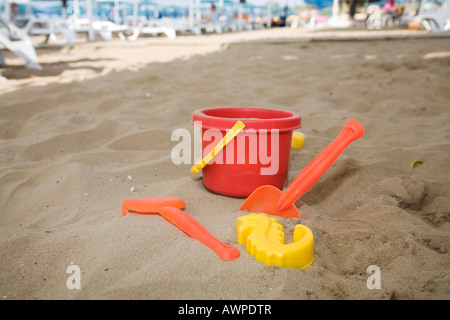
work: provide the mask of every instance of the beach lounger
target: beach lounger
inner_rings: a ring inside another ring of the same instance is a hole
[[[112,40],[114,32],[115,34],[116,32],[118,36],[123,40],[127,40],[127,37],[125,36],[125,32],[130,31],[129,27],[125,25],[119,25],[114,23],[110,21],[104,21],[100,20],[98,21],[94,21],[93,20],[92,25],[94,32],[95,33],[99,34],[102,38],[103,40],[108,41]],[[89,24],[89,19],[84,19],[86,20],[85,25]],[[133,33],[138,31],[134,30],[133,29]]]
[[[166,36],[170,39],[175,39],[176,37],[176,32],[175,28],[168,26],[161,25],[159,22],[153,21],[147,21],[142,25],[138,27],[139,33],[139,34],[148,35],[148,34],[156,36],[160,34],[164,34]]]
[[[162,35],[167,37],[170,39],[176,39],[176,31],[174,27],[168,26],[163,25],[159,20],[152,19],[148,20],[144,19],[145,20],[135,21],[131,20],[127,22],[128,28],[128,32],[119,32],[118,34],[120,38],[124,40],[133,41],[137,39],[141,35],[145,35],[158,36]]]
[[[432,1],[423,1],[420,7],[418,14],[414,20],[421,22],[424,28],[429,31],[434,32],[442,32],[450,30],[450,0],[446,0],[439,5]]]
[[[59,45],[74,44],[76,41],[76,32],[68,28],[66,20],[55,17],[45,16],[25,16],[16,18],[13,22],[16,25],[21,26],[21,29],[27,34],[31,36],[38,35],[43,35],[47,36],[46,42],[53,44]],[[58,38],[58,36],[62,37],[62,39]]]
[[[181,18],[176,19],[170,18],[163,18],[158,20],[158,26],[164,28],[168,28],[172,30],[177,34],[191,34],[200,35],[201,33],[201,29],[198,24],[194,22],[190,22],[189,20]]]
[[[27,67],[39,70],[42,70],[42,66],[38,62],[33,40],[21,30],[13,24],[7,21],[4,17],[0,15],[0,64],[5,64],[4,58],[4,54],[1,50],[9,50],[15,54],[24,61]]]
[[[103,40],[108,41],[112,40],[114,34],[116,33],[120,38],[124,40],[128,40],[128,36],[125,35],[125,32],[131,31],[133,36],[138,30],[129,27],[125,25],[119,25],[110,21],[98,20],[96,21],[92,21],[92,31],[96,34],[100,36]],[[90,20],[85,18],[75,18],[69,17],[67,20],[68,28],[73,31],[77,33],[88,33]]]

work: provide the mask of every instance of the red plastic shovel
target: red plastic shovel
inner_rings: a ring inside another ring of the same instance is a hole
[[[247,210],[251,212],[262,212],[267,214],[289,218],[299,218],[300,216],[298,211],[294,204],[303,194],[311,188],[314,184],[332,165],[349,144],[361,137],[364,133],[364,128],[357,120],[351,119],[344,126],[342,130],[332,143],[331,143],[314,159],[301,171],[284,192],[273,186],[263,186],[258,188],[244,201],[239,210]]]

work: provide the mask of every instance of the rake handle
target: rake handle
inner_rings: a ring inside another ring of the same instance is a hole
[[[313,186],[316,181],[330,168],[339,156],[346,148],[351,143],[361,137],[364,133],[364,128],[357,120],[351,119],[346,123],[338,136],[315,158],[302,170],[282,194],[278,202],[277,207],[280,211],[288,209],[291,205]]]
[[[232,260],[238,258],[240,254],[238,249],[222,242],[215,237],[205,228],[198,222],[185,212],[173,207],[165,207],[160,210],[159,214],[190,236],[194,238],[210,248],[223,260]]]

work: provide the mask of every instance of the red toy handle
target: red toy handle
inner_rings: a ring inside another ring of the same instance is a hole
[[[288,187],[282,194],[279,200],[277,207],[280,211],[285,210],[289,207],[307,191],[311,188],[314,184],[332,165],[349,144],[361,137],[364,133],[364,128],[357,120],[351,119],[346,123],[338,136],[314,159],[302,170]]]
[[[222,260],[232,260],[237,258],[241,255],[238,249],[222,242],[215,237],[198,222],[185,212],[173,207],[163,207],[159,212],[163,217],[190,236],[196,239],[204,244],[214,251]]]

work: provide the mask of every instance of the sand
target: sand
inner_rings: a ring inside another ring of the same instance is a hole
[[[44,71],[26,70],[21,61],[8,53],[5,59],[10,66],[0,70],[10,81],[0,84],[0,299],[287,299],[450,299],[450,130],[450,42],[447,37],[415,36],[403,31],[390,38],[390,33],[351,32],[305,33],[283,29],[231,35],[180,38],[171,42],[164,39],[141,39],[132,43],[115,41],[56,48],[39,48],[38,55]],[[188,164],[174,165],[169,154],[177,142],[171,141],[171,133],[179,127],[192,131],[191,113],[197,108],[243,106],[283,109],[301,114],[306,143],[302,149],[292,149],[289,170],[289,182],[335,137],[348,119],[355,118],[366,128],[365,136],[348,147],[328,172],[297,203],[301,219],[279,219],[285,230],[286,242],[291,242],[294,225],[301,223],[310,228],[315,236],[315,259],[311,267],[301,270],[269,266],[257,261],[237,242],[236,221],[242,200],[214,194],[204,188],[201,177],[192,175]],[[186,201],[186,211],[219,239],[238,248],[242,254],[238,260],[222,261],[207,247],[182,232],[159,216],[120,215],[121,203],[125,198],[176,196]],[[368,266],[379,266],[381,289],[367,289]],[[70,266],[79,266],[81,289],[68,289],[67,281],[71,275]],[[375,34],[380,37],[371,41],[356,41],[362,37],[366,40]],[[413,161],[423,161],[419,167],[411,168]]]

